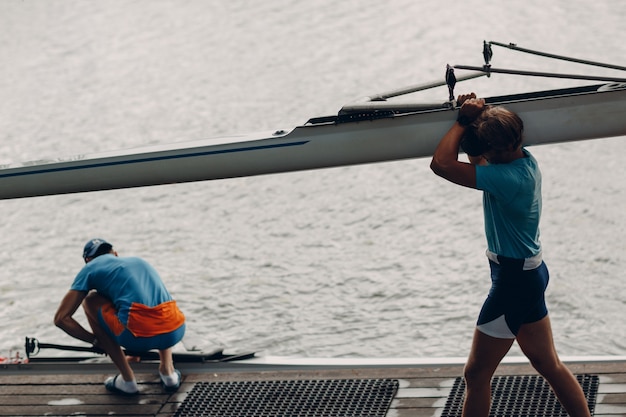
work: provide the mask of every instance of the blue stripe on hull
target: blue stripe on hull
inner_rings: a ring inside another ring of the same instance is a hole
[[[0,174],[0,179],[4,178],[43,174],[49,173],[78,170],[88,169],[131,164],[151,162],[185,158],[191,158],[196,157],[230,153],[243,152],[286,147],[299,146],[304,145],[310,141],[303,141],[280,144],[267,145],[228,149],[209,151],[188,153],[162,156],[157,156],[148,158],[132,159],[120,161],[114,161],[85,165],[65,167],[53,168],[34,170],[24,172]]]

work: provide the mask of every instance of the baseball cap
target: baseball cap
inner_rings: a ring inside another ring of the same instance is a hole
[[[103,239],[99,238],[95,238],[90,240],[85,244],[83,252],[83,259],[90,258],[94,256],[102,245],[107,245],[112,248],[112,245]]]

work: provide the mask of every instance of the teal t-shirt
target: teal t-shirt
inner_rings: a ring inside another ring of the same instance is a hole
[[[117,257],[111,254],[106,254],[96,258],[84,266],[75,278],[71,290],[84,291],[95,290],[112,301],[118,313],[118,317],[122,323],[127,323],[130,309],[133,303],[139,303],[153,308],[164,302],[173,300],[156,270],[147,262],[140,258],[134,257]]]
[[[539,239],[539,225],[542,207],[541,190],[541,173],[536,159],[524,148],[525,157],[517,159],[509,163],[476,166],[476,182],[477,188],[484,191],[483,196],[484,219],[488,250],[498,255],[514,258],[529,258],[541,252],[541,245]]]

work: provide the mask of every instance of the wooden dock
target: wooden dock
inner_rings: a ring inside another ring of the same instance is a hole
[[[387,413],[387,417],[401,417],[440,416],[443,410],[454,380],[462,375],[462,365],[456,364],[401,367],[388,366],[380,367],[372,366],[322,369],[310,367],[286,367],[282,369],[259,369],[226,364],[177,364],[183,373],[183,384],[177,393],[165,394],[160,387],[156,363],[134,364],[140,386],[141,394],[130,397],[117,396],[106,392],[103,382],[106,377],[115,374],[114,369],[109,363],[99,364],[30,363],[17,365],[0,365],[0,416],[145,416],[172,417],[196,382],[247,381],[363,379],[399,379],[399,388]],[[626,416],[626,361],[590,361],[567,364],[575,374],[590,374],[599,376],[598,391],[595,408],[595,417]],[[495,375],[537,375],[528,364],[502,364]]]

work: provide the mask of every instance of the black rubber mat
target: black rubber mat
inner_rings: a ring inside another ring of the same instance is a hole
[[[265,416],[314,417],[351,416],[384,417],[388,411],[390,404],[398,389],[399,381],[388,379],[351,379],[349,380],[306,380],[227,382],[202,382],[196,383],[176,412],[174,417],[200,417],[211,416],[228,417]]]
[[[500,416],[515,417],[567,417],[567,413],[561,406],[548,384],[541,376],[501,376],[493,378],[491,387],[492,395],[492,403],[490,417]],[[461,417],[465,386],[463,379],[459,377],[455,381],[446,403],[442,417]],[[582,388],[593,416],[599,382],[598,376],[592,375],[575,375]]]

